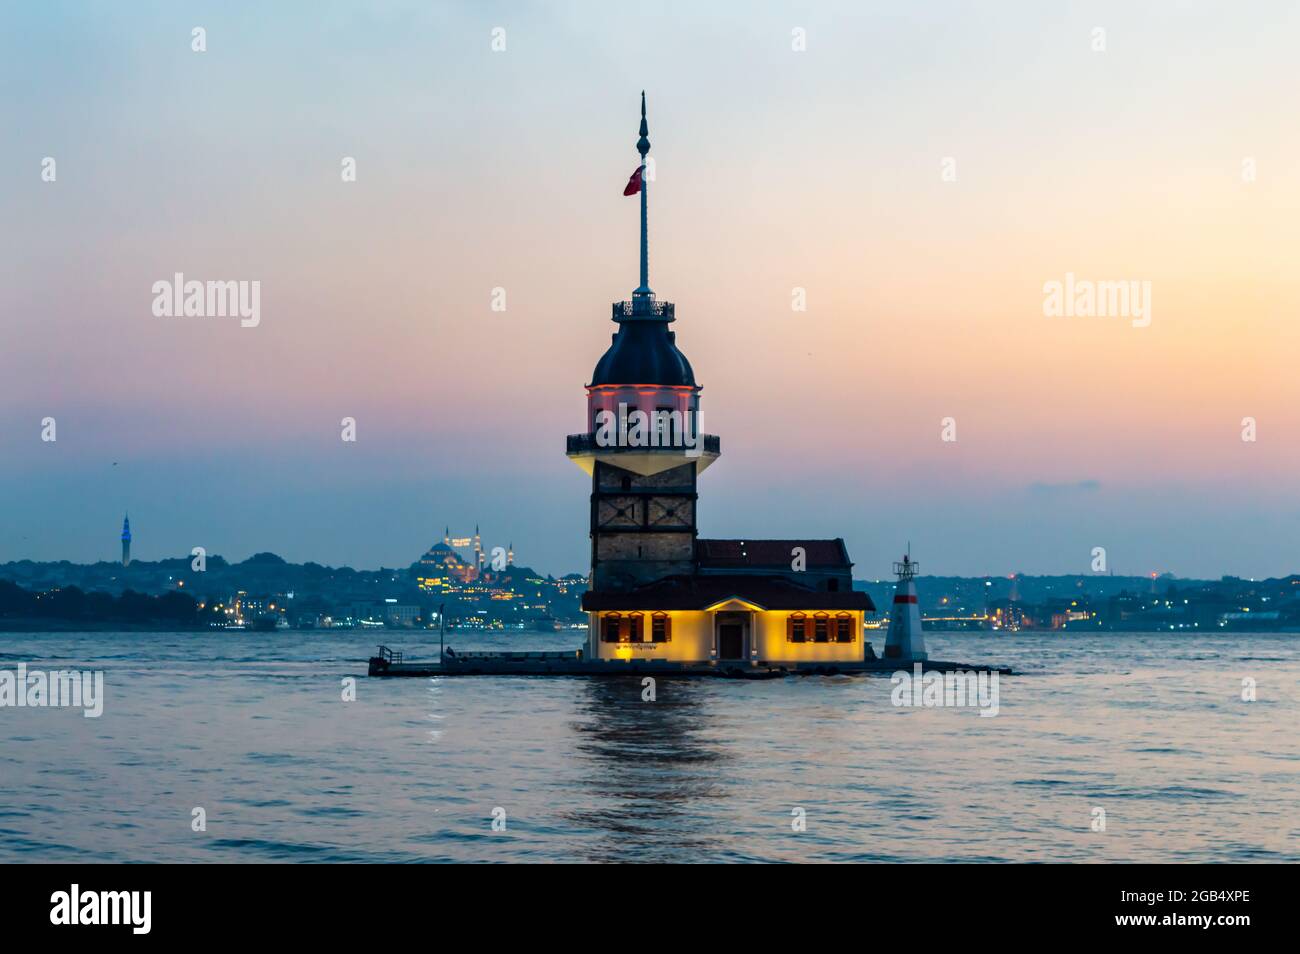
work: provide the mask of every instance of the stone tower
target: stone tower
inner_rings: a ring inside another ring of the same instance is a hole
[[[624,591],[669,575],[692,574],[695,560],[697,477],[720,453],[719,438],[701,433],[699,414],[699,391],[691,366],[677,346],[669,325],[675,321],[674,304],[658,300],[648,284],[648,246],[646,156],[650,147],[643,92],[638,150],[641,161],[623,194],[640,194],[640,282],[630,301],[614,302],[611,318],[619,327],[587,386],[587,432],[568,436],[567,455],[593,478],[590,506],[591,588],[596,591]]]

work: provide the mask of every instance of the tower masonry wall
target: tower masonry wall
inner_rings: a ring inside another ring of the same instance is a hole
[[[688,532],[664,533],[622,533],[605,531],[598,534],[596,552],[598,561],[684,562],[686,569],[673,572],[690,572],[694,556],[693,535]]]
[[[624,479],[629,480],[629,489],[641,491],[654,490],[680,492],[695,492],[695,463],[689,462],[648,476],[644,476],[602,461],[596,470],[596,490],[604,492],[616,492],[622,489]]]

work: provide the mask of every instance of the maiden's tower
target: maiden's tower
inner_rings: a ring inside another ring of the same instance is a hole
[[[796,668],[864,660],[863,617],[875,608],[867,594],[852,590],[852,565],[842,539],[701,539],[696,531],[699,476],[721,455],[720,438],[702,433],[700,425],[700,386],[670,327],[676,320],[674,304],[659,299],[649,285],[646,157],[650,150],[644,93],[637,150],[641,159],[624,192],[640,198],[640,281],[630,300],[614,303],[611,316],[618,329],[587,384],[586,432],[567,437],[567,453],[590,477],[591,588],[582,601],[589,623],[588,660],[728,664]]]

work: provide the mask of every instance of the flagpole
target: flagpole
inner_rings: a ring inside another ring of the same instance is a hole
[[[649,292],[648,277],[648,224],[647,220],[648,204],[648,185],[646,177],[646,158],[642,156],[641,171],[641,184],[640,249],[640,289],[644,292]]]
[[[633,298],[648,298],[654,296],[648,284],[648,183],[646,173],[646,156],[650,147],[646,114],[645,93],[643,89],[641,108],[640,137],[636,146],[641,157],[641,218],[640,249],[640,284]]]

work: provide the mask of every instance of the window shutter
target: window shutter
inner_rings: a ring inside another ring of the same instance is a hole
[[[787,619],[787,640],[795,642],[807,642],[811,636],[809,628],[811,621],[802,613],[795,613]]]
[[[853,621],[851,614],[843,613],[839,613],[835,620],[835,630],[834,637],[837,642],[854,642]]]
[[[671,641],[671,618],[665,613],[657,613],[652,616],[651,631],[651,640],[657,642],[667,642]]]

